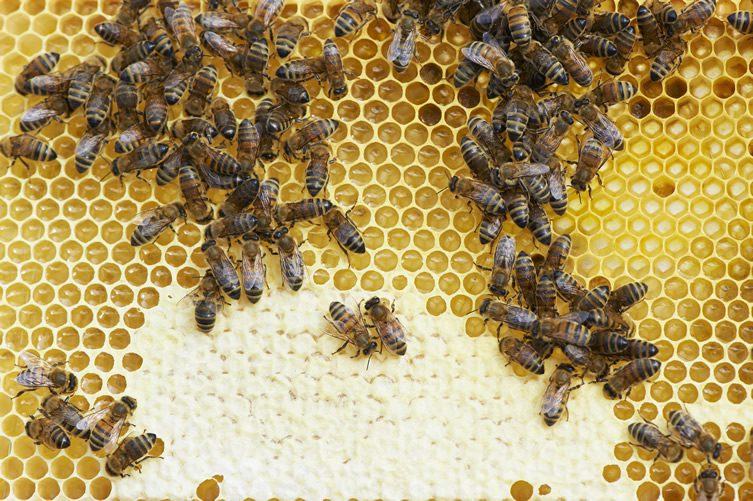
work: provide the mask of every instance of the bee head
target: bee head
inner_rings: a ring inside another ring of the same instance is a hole
[[[564,110],[563,109],[560,113],[560,117],[569,125],[573,125],[574,121],[573,117],[572,116],[568,111]]]
[[[213,247],[216,245],[216,241],[214,240],[207,240],[202,244],[201,249],[203,251],[205,251],[211,247]]]
[[[26,435],[34,440],[39,436],[40,427],[38,421],[33,417],[25,423],[25,431]]]
[[[376,349],[378,346],[377,342],[372,340],[368,344],[362,351],[362,354],[368,356],[372,354]]]
[[[200,136],[198,132],[194,131],[192,131],[185,137],[185,141],[187,144],[191,144],[199,140]]]
[[[61,388],[65,387],[68,383],[68,374],[64,370],[60,369],[56,369],[51,372],[50,376],[50,380],[56,387]]]
[[[281,226],[274,231],[273,236],[274,239],[277,240],[288,234],[289,230],[286,226]]]
[[[260,241],[260,240],[259,236],[255,233],[251,232],[247,233],[246,233],[242,236],[242,240],[247,241],[256,241],[256,242]]]
[[[69,372],[67,380],[67,384],[64,390],[64,393],[72,393],[76,390],[78,383],[78,381],[77,376]]]
[[[331,88],[331,94],[334,96],[342,96],[346,94],[347,92],[347,86],[343,85],[344,86],[335,87]]]
[[[180,217],[184,219],[188,216],[187,215],[185,208],[183,204],[178,202],[175,205]]]
[[[130,410],[130,412],[133,412],[137,407],[137,402],[135,398],[129,396],[125,396],[121,398],[121,402],[127,406]]]
[[[562,42],[562,37],[558,35],[554,35],[549,41],[549,45],[552,46],[556,46],[561,44]]]
[[[380,299],[378,297],[374,296],[365,303],[364,308],[368,311],[375,306],[380,303]]]
[[[492,300],[488,298],[487,298],[482,301],[482,302],[479,308],[479,312],[482,316],[483,315],[487,312],[492,302]]]
[[[454,176],[450,179],[449,184],[449,189],[451,192],[455,192],[459,178],[458,176]]]

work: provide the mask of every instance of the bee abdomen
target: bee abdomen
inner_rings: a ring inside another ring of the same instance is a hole
[[[57,154],[53,148],[41,141],[37,141],[34,145],[31,157],[33,160],[44,161],[51,161],[57,159]]]
[[[348,231],[344,232],[335,232],[335,235],[340,243],[347,249],[355,253],[365,253],[365,245],[363,239],[356,229],[348,224]]]
[[[69,447],[71,443],[70,438],[64,429],[58,425],[54,425],[50,432],[50,437],[51,445],[58,449],[64,449]]]
[[[205,300],[198,302],[195,308],[195,321],[198,329],[205,333],[211,332],[214,327],[216,320],[216,306],[214,302]]]
[[[731,14],[727,17],[727,20],[732,27],[743,34],[749,34],[753,33],[753,12],[747,11],[738,11]]]

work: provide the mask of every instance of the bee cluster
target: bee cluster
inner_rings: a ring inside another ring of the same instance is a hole
[[[23,351],[19,355],[25,366],[14,379],[16,383],[26,388],[18,393],[14,398],[40,388],[48,388],[51,394],[43,400],[39,409],[40,417],[31,416],[25,426],[25,432],[37,445],[41,444],[53,450],[67,449],[71,444],[71,437],[86,441],[92,453],[103,451],[107,454],[105,468],[107,473],[113,476],[126,476],[127,469],[131,467],[139,468],[138,464],[151,457],[149,453],[157,442],[157,435],[146,432],[137,436],[127,436],[120,441],[121,432],[125,426],[133,426],[128,421],[137,407],[136,399],[125,395],[118,401],[100,401],[88,412],[82,415],[82,410],[70,402],[70,397],[64,398],[59,395],[74,393],[78,386],[78,377],[62,368],[63,363],[50,363],[27,351]]]
[[[626,311],[645,297],[647,286],[641,282],[629,283],[613,290],[606,284],[588,290],[564,269],[572,244],[569,235],[560,236],[553,241],[546,256],[530,255],[524,251],[516,252],[515,237],[504,235],[495,244],[489,287],[493,295],[507,298],[511,291],[510,284],[514,281],[518,305],[489,298],[481,302],[479,312],[486,321],[498,322],[498,342],[500,353],[533,375],[545,374],[545,361],[558,349],[568,362],[559,364],[551,377],[542,402],[541,413],[548,426],[555,424],[562,415],[570,392],[578,387],[572,385],[574,376],[591,377],[594,382],[604,382],[603,391],[607,399],[620,398],[634,386],[658,373],[662,363],[653,357],[658,353],[658,347],[649,342],[634,338],[634,326]],[[513,335],[499,336],[503,327],[524,333],[523,339]],[[567,304],[567,312],[562,314],[558,299]]]
[[[713,460],[718,460],[722,450],[722,444],[695,419],[688,412],[681,410],[673,410],[668,413],[667,423],[670,433],[666,434],[656,425],[648,421],[630,423],[628,427],[628,432],[637,445],[649,451],[656,451],[656,459],[662,459],[672,463],[678,463],[683,457],[686,449],[695,449],[706,462],[702,466],[693,485],[696,500],[715,500],[720,498],[724,485],[718,468],[713,464]]]

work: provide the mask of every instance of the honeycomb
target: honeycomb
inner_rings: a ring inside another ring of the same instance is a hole
[[[417,63],[396,75],[385,58],[392,27],[376,18],[355,38],[337,41],[351,78],[349,97],[333,103],[320,93],[312,102],[311,114],[345,122],[333,139],[338,162],[332,165],[329,196],[343,206],[355,206],[351,216],[362,229],[369,253],[345,259],[320,226],[305,227],[307,242],[302,248],[310,279],[299,294],[282,291],[276,266],[270,266],[270,291],[256,307],[243,302],[226,309],[211,337],[194,329],[190,301],[181,301],[206,265],[199,250],[200,228],[190,222],[160,236],[156,244],[134,249],[125,238],[135,215],[145,208],[175,200],[178,188],[135,179],[102,179],[113,156],[112,143],[88,175],[76,174],[72,151],[85,126],[82,114],[42,131],[63,160],[27,168],[1,159],[5,174],[0,179],[0,367],[4,390],[0,397],[0,499],[202,498],[417,498],[682,499],[688,495],[701,458],[692,455],[672,466],[628,445],[627,424],[641,415],[660,423],[669,411],[684,405],[727,445],[720,459],[726,498],[751,499],[753,484],[747,476],[750,386],[753,382],[751,301],[753,138],[751,111],[753,48],[721,20],[733,10],[753,8],[751,1],[720,1],[715,16],[694,39],[679,71],[660,84],[648,81],[649,60],[636,54],[623,77],[639,85],[639,93],[611,114],[626,137],[626,147],[603,172],[604,187],[595,187],[592,199],[571,196],[568,214],[552,221],[555,234],[571,233],[574,247],[566,269],[590,285],[641,280],[650,285],[647,300],[630,310],[641,337],[659,345],[663,369],[656,382],[636,387],[625,401],[607,402],[594,384],[579,389],[570,399],[568,420],[546,429],[535,408],[546,382],[505,367],[489,329],[471,312],[485,293],[487,277],[476,265],[489,257],[474,231],[481,217],[445,190],[448,175],[465,170],[458,143],[470,114],[489,116],[491,105],[470,86],[456,91],[448,80],[469,37],[466,28],[450,25],[441,43],[418,42]],[[134,423],[160,435],[162,459],[145,462],[143,473],[124,479],[107,478],[102,458],[92,456],[80,440],[61,453],[35,446],[23,432],[24,420],[37,409],[41,391],[13,399],[16,353],[31,348],[68,364],[82,382],[73,403],[87,409],[97,399],[128,394],[140,400]],[[117,50],[97,42],[92,26],[113,15],[119,2],[88,0],[5,0],[0,3],[0,132],[17,131],[16,120],[31,100],[14,94],[13,78],[29,59],[42,51],[60,51],[63,70],[96,53],[112,58]],[[377,293],[393,299],[410,335],[407,358],[376,356],[367,372],[364,360],[331,355],[338,343],[324,335],[321,314],[331,299],[355,302]],[[298,46],[301,56],[318,55],[343,1],[305,0],[286,4],[283,18],[299,13],[310,19],[312,34]],[[243,82],[220,70],[221,90],[240,119],[253,114],[254,102],[243,93]],[[267,166],[267,173],[285,180],[282,199],[300,198],[304,166],[278,161]],[[516,234],[520,248],[541,252],[523,231]],[[559,153],[575,159],[576,145],[570,140]]]

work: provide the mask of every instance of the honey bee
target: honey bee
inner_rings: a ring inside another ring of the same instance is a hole
[[[589,346],[592,342],[593,336],[586,326],[567,319],[559,318],[542,318],[534,329],[535,333],[555,341],[580,346]],[[537,293],[537,305],[540,298]]]
[[[186,219],[186,213],[182,203],[177,202],[166,205],[157,207],[142,214],[143,220],[134,230],[130,239],[131,245],[135,247],[146,244],[156,239],[165,229],[169,227],[179,218]]]
[[[498,216],[494,216],[483,214],[479,229],[479,239],[481,244],[485,245],[495,240],[501,231],[503,219]]]
[[[244,58],[243,66],[244,70],[246,92],[251,96],[260,96],[266,93],[266,88],[264,80],[269,57],[269,47],[266,39],[262,38],[254,41],[249,47],[248,52]]]
[[[122,132],[118,138],[115,145],[115,152],[120,154],[130,152],[154,138],[154,133],[150,130],[142,123],[140,122],[133,125]]]
[[[260,240],[259,236],[253,233],[248,233],[243,236],[243,240],[241,270],[241,277],[244,291],[246,296],[251,303],[255,304],[261,299],[266,279],[266,268],[263,262],[263,253],[260,244]]]
[[[211,220],[213,216],[213,212],[207,201],[205,190],[197,169],[189,164],[184,164],[179,169],[179,182],[181,191],[185,201],[185,209],[197,223],[204,224]]]
[[[514,0],[506,4],[505,9],[505,15],[507,16],[509,28],[511,33],[512,39],[517,45],[525,47],[530,43],[532,35],[528,9],[528,0]]]
[[[681,11],[672,29],[672,33],[682,34],[690,31],[694,33],[702,28],[715,12],[716,6],[716,0],[696,0],[686,5]]]
[[[506,297],[508,294],[507,285],[511,278],[515,259],[515,251],[516,243],[514,237],[506,235],[497,241],[494,252],[493,264],[491,276],[488,288],[493,295]]]
[[[625,65],[629,59],[632,53],[636,38],[635,34],[635,30],[632,26],[628,26],[625,30],[623,30],[616,35],[613,41],[618,50],[618,54],[606,60],[605,65],[605,69],[612,75],[618,75],[622,73]]]
[[[519,81],[519,75],[515,71],[515,65],[497,41],[487,33],[485,33],[481,42],[477,41],[472,42],[468,47],[461,49],[462,54],[469,60],[483,67],[492,72],[498,77],[505,88],[510,88]]]
[[[208,145],[205,139],[199,136],[198,132],[191,132],[184,141],[184,145],[187,153],[193,160],[195,164],[205,166],[218,174],[225,176],[229,176],[241,173],[242,169],[240,162],[227,153],[218,150]]]
[[[312,198],[294,202],[290,202],[276,205],[274,212],[274,218],[277,223],[281,225],[286,224],[291,224],[299,221],[311,219],[322,216],[332,209],[334,205],[331,201],[324,199],[318,199]]]
[[[680,37],[673,37],[659,50],[651,66],[650,77],[652,81],[661,81],[678,68],[684,55],[687,50],[687,42]]]
[[[278,27],[275,34],[275,46],[278,56],[282,59],[290,55],[295,49],[300,38],[307,35],[309,29],[308,22],[303,16],[293,16]]]
[[[284,155],[287,159],[294,158],[299,158],[298,154],[302,151],[306,152],[312,144],[323,141],[336,132],[340,125],[340,121],[333,119],[321,119],[308,122],[285,142],[283,147]]]
[[[121,45],[128,47],[137,43],[140,39],[139,33],[130,29],[126,26],[118,23],[103,22],[95,25],[94,30],[102,39],[106,43],[110,45]]]
[[[551,222],[545,211],[541,205],[533,201],[528,203],[529,215],[528,227],[536,240],[545,245],[550,245],[552,239]]]
[[[217,69],[212,65],[207,65],[200,69],[193,80],[187,101],[184,108],[187,114],[193,116],[202,116],[210,100],[217,82]]]
[[[51,395],[43,400],[40,410],[44,417],[49,419],[62,427],[69,434],[88,441],[90,430],[80,430],[76,428],[77,424],[82,421],[83,417],[80,410],[66,399],[64,399],[57,395]]]
[[[596,35],[583,35],[578,41],[575,46],[576,49],[581,51],[586,55],[604,58],[612,57],[618,54],[616,45],[609,39]]]
[[[525,59],[543,75],[549,80],[561,85],[567,85],[569,82],[569,76],[564,67],[555,56],[551,53],[540,43],[534,40],[526,48],[522,54]]]
[[[194,317],[197,328],[202,332],[207,333],[211,332],[215,326],[217,314],[224,307],[225,302],[222,296],[220,286],[211,271],[207,271],[201,281],[198,287],[192,292],[192,296],[194,304]]]
[[[111,63],[112,69],[117,73],[119,73],[128,66],[136,62],[141,61],[148,57],[155,50],[155,44],[152,42],[147,40],[143,40],[131,46],[122,49],[113,59]]]
[[[576,111],[577,115],[590,130],[595,138],[605,146],[612,150],[620,150],[624,149],[624,140],[622,135],[616,125],[603,113],[599,109],[596,105],[592,103],[586,98],[576,101]]]
[[[543,27],[550,33],[555,33],[570,20],[578,14],[582,16],[587,14],[588,12],[582,14],[582,9],[579,13],[578,0],[555,0],[553,3],[550,14],[547,18],[543,20]]]
[[[238,143],[237,154],[238,160],[241,166],[241,172],[248,173],[252,173],[255,166],[260,144],[260,138],[259,133],[254,123],[247,119],[241,121],[238,130]]]
[[[107,137],[109,133],[109,121],[106,121],[96,129],[88,129],[77,143],[74,155],[74,164],[78,173],[82,174],[90,169],[104,146],[107,142]]]
[[[672,31],[672,26],[677,20],[678,16],[671,3],[667,1],[659,0],[651,0],[645,4],[655,17],[668,33]]]
[[[41,96],[47,96],[57,94],[66,94],[70,86],[72,79],[72,72],[67,72],[64,74],[48,74],[36,76],[27,80],[25,89],[25,93]]]
[[[405,329],[399,320],[394,314],[394,303],[389,307],[385,304],[386,302],[375,296],[368,300],[364,305],[367,314],[373,323],[381,341],[383,346],[387,348],[389,352],[403,357],[407,351],[406,334]]]
[[[458,65],[453,75],[453,85],[457,88],[462,87],[477,78],[483,69],[483,67],[468,59],[463,59]]]
[[[494,116],[493,125],[497,133],[506,130],[509,138],[513,141],[521,139],[528,125],[529,116],[535,112],[535,99],[533,91],[528,87],[524,85],[517,85],[511,89],[508,99],[505,101],[500,101],[494,112]]]
[[[231,140],[234,138],[237,130],[237,125],[235,116],[226,100],[221,97],[217,97],[212,102],[210,108],[216,125],[220,132],[226,139]]]
[[[637,87],[628,81],[622,80],[610,80],[600,84],[588,93],[588,100],[598,106],[609,106],[629,99],[637,93]]]
[[[243,73],[242,62],[243,64],[243,58],[241,54],[241,47],[231,40],[219,34],[209,31],[204,31],[201,35],[201,41],[203,46],[210,52],[222,58],[228,70],[235,74],[239,74]]]
[[[569,40],[570,42],[575,43],[583,34],[587,28],[588,20],[583,17],[576,17],[566,22],[559,30],[557,34]]]
[[[273,214],[276,203],[278,198],[280,185],[277,178],[272,177],[262,181],[254,206],[271,219]]]
[[[92,129],[96,129],[109,117],[112,100],[112,96],[115,89],[116,81],[111,77],[101,73],[94,81],[93,87],[85,108],[85,114],[88,126]]]
[[[159,81],[154,81],[147,83],[144,87],[144,120],[150,131],[154,134],[161,132],[164,128],[168,117],[168,111],[165,99],[163,84]]]
[[[694,480],[693,487],[696,501],[716,501],[720,500],[724,489],[724,482],[721,480],[719,471],[710,462],[702,467],[698,477]]]
[[[482,149],[474,140],[467,136],[461,137],[461,153],[466,164],[469,168],[474,177],[480,181],[487,182],[491,182],[491,174],[489,168],[489,161]]]
[[[187,66],[198,68],[201,63],[203,53],[199,44],[194,21],[191,9],[186,3],[181,1],[175,9],[168,7],[164,10],[167,20],[178,43],[184,54],[183,61]]]
[[[69,447],[71,443],[70,438],[63,427],[47,417],[42,417],[36,418],[32,416],[25,426],[26,435],[33,440],[35,444],[42,444],[50,449],[55,450],[65,449]]]
[[[169,149],[168,145],[163,143],[149,142],[138,147],[132,151],[113,160],[111,166],[111,171],[113,175],[118,176],[131,172],[135,172],[146,169],[155,168],[162,160],[166,155]]]
[[[154,46],[154,50],[162,56],[171,60],[173,59],[175,53],[172,41],[164,27],[155,17],[148,17],[141,26],[141,31]]]
[[[546,47],[551,53],[561,64],[570,77],[579,85],[585,87],[590,86],[593,80],[593,73],[588,64],[588,62],[575,48],[571,41],[561,35],[555,35],[546,43]]]
[[[212,123],[202,118],[185,118],[174,122],[171,131],[172,135],[176,138],[182,141],[186,141],[188,137],[192,132],[196,132],[200,137],[204,138],[210,144],[219,133]]]
[[[545,370],[543,358],[528,344],[512,336],[506,336],[499,339],[499,351],[508,358],[509,362],[514,362],[532,374],[543,375]]]
[[[222,190],[230,190],[235,188],[244,182],[247,177],[239,173],[235,174],[223,175],[218,174],[204,166],[200,164],[199,169],[201,176],[208,188],[216,188]]]
[[[254,14],[247,26],[245,36],[246,40],[253,41],[262,37],[264,32],[271,26],[274,20],[279,14],[284,4],[284,0],[258,0]]]
[[[247,178],[231,192],[220,207],[219,212],[220,217],[232,216],[241,213],[241,211],[253,203],[257,196],[259,189],[259,181],[253,177]]]
[[[343,214],[338,208],[332,208],[324,214],[324,221],[329,233],[334,236],[338,244],[346,255],[348,250],[357,254],[363,254],[366,250],[363,239],[356,226],[350,219],[347,213]]]
[[[205,229],[205,238],[209,240],[232,237],[253,231],[257,223],[257,217],[248,213],[239,213],[230,216],[226,216],[211,222]]]
[[[630,23],[630,18],[618,12],[603,12],[601,13],[594,14],[593,22],[591,29],[593,32],[605,35],[612,35],[624,30]]]
[[[376,8],[369,0],[354,0],[342,7],[335,20],[335,36],[338,37],[346,36],[352,33],[358,32],[372,17],[376,16]]]
[[[633,282],[627,284],[612,291],[606,305],[618,313],[622,313],[634,305],[643,300],[648,290],[647,284],[640,282]]]
[[[274,232],[272,237],[277,247],[280,260],[280,266],[284,283],[292,290],[296,291],[300,289],[303,283],[305,276],[305,265],[296,241],[289,233],[289,229],[284,226],[280,226]]]
[[[637,21],[642,40],[643,47],[646,55],[650,57],[658,52],[662,45],[659,25],[653,13],[645,5],[640,5],[637,11]]]
[[[658,372],[661,366],[661,362],[652,358],[644,358],[631,361],[625,365],[608,377],[603,389],[605,396],[609,399],[613,399],[620,398],[623,393],[627,393],[633,386],[651,377]]]
[[[225,12],[203,12],[196,17],[196,22],[205,30],[216,33],[220,33],[239,30],[245,27],[248,22],[248,15],[244,14]]]
[[[329,177],[328,166],[334,159],[330,160],[330,154],[329,147],[324,143],[317,143],[312,145],[309,151],[309,162],[306,168],[305,177],[306,189],[311,196],[316,196],[326,185]]]
[[[512,158],[510,151],[506,148],[505,144],[497,138],[493,126],[478,116],[472,116],[468,121],[468,127],[470,132],[491,161],[494,166],[510,161]]]
[[[607,355],[622,353],[628,348],[629,340],[623,336],[616,332],[606,331],[597,331],[592,334],[592,339],[590,345],[591,349],[597,353]]]
[[[328,96],[334,100],[338,100],[347,95],[348,90],[343,67],[343,62],[338,47],[330,38],[324,41],[323,54],[323,58],[327,75],[327,79],[329,83]]]
[[[289,61],[281,65],[275,72],[275,77],[285,80],[295,82],[301,82],[315,78],[319,81],[326,76],[326,68],[324,60],[321,56],[317,58],[309,58]]]
[[[596,138],[590,137],[583,144],[580,151],[577,167],[571,181],[571,186],[580,193],[588,189],[590,194],[590,183],[594,177],[599,177],[598,172],[607,160],[609,156],[609,150],[600,142]]]
[[[671,410],[668,415],[668,424],[673,433],[684,447],[694,447],[701,452],[714,459],[718,459],[721,453],[721,444],[709,433],[691,416],[686,412],[679,410]],[[638,359],[636,362],[643,360],[653,360],[651,359]]]
[[[536,304],[535,311],[540,318],[552,318],[557,314],[556,303],[557,293],[551,275],[545,273],[539,280],[536,289]]]
[[[582,286],[578,282],[572,275],[560,270],[555,270],[553,274],[555,286],[560,297],[569,303],[574,303],[580,300],[588,291]]]
[[[148,454],[155,444],[158,437],[153,433],[146,433],[133,437],[128,436],[120,442],[115,451],[107,456],[105,468],[107,473],[112,476],[128,476],[124,472],[127,468],[132,467],[140,469],[139,463],[148,458]]]
[[[25,134],[11,136],[0,140],[0,152],[5,156],[14,160],[18,159],[24,163],[26,159],[45,162],[52,161],[57,159],[57,154],[53,148],[47,144],[31,135]]]
[[[532,259],[529,254],[524,251],[520,251],[516,257],[513,265],[514,277],[516,286],[519,292],[519,303],[521,296],[529,309],[536,309],[536,295],[537,283],[536,270]]]
[[[543,397],[540,411],[547,426],[553,426],[559,420],[566,408],[567,401],[568,401],[574,368],[571,364],[558,364],[557,368],[553,373]]]
[[[293,123],[301,121],[307,111],[306,107],[301,105],[295,105],[288,103],[282,103],[271,110],[267,117],[266,126],[266,132],[271,135],[277,137],[291,127]]]
[[[416,43],[418,31],[415,18],[408,14],[404,14],[399,21],[388,50],[387,56],[387,60],[392,63],[396,72],[400,73],[406,70],[414,56],[416,49]]]
[[[15,89],[20,95],[24,95],[28,94],[28,81],[35,77],[48,74],[55,69],[60,59],[60,54],[56,52],[45,52],[29,61],[22,69],[15,79]]]
[[[231,261],[222,249],[216,245],[216,240],[207,240],[202,244],[201,249],[215,277],[224,293],[234,300],[239,300],[241,293],[241,288],[239,279]]]
[[[123,426],[127,424],[127,420],[133,413],[137,407],[136,399],[125,395],[119,401],[115,401],[108,405],[101,406],[84,416],[76,425],[76,429],[80,432],[90,431],[89,440],[90,449],[94,452],[104,449],[107,454],[112,453],[115,449]]]
[[[508,31],[507,18],[504,14],[504,4],[496,4],[483,9],[474,16],[470,24],[470,28],[473,39],[478,40],[482,39],[484,33],[495,33],[501,31]]]
[[[742,34],[749,34],[753,33],[753,12],[749,11],[737,11],[728,15],[726,19],[733,28]]]
[[[487,298],[483,300],[479,308],[479,313],[487,319],[503,323],[512,329],[532,333],[538,328],[539,319],[533,312],[527,309],[492,300]]]
[[[273,78],[271,82],[271,90],[274,94],[287,103],[295,105],[300,105],[307,104],[311,99],[309,94],[305,87],[298,83],[285,80],[278,78]]]
[[[25,111],[20,120],[20,128],[22,132],[31,132],[42,128],[49,124],[53,119],[58,120],[72,111],[69,107],[66,99],[60,96],[54,95],[33,106]]]
[[[144,60],[136,62],[128,66],[119,73],[119,79],[129,84],[142,84],[155,79],[162,78],[167,72],[169,68],[165,64],[161,58],[153,54]],[[186,77],[181,77],[181,82],[182,80]]]
[[[78,383],[77,376],[59,367],[66,362],[51,364],[28,351],[22,351],[18,356],[23,360],[25,367],[15,378],[16,383],[27,388],[29,388],[21,391],[12,398],[15,398],[26,392],[33,391],[39,388],[49,388],[50,392],[54,394],[62,394],[71,393],[76,390]]]
[[[530,215],[527,196],[523,192],[516,188],[517,189],[507,189],[502,191],[502,196],[505,203],[506,210],[515,224],[521,228],[525,228],[528,226]]]
[[[568,203],[568,198],[566,190],[566,184],[564,171],[556,157],[550,158],[550,171],[546,178],[548,184],[550,189],[550,194],[549,205],[556,214],[560,215],[564,215],[567,209]],[[554,163],[557,165],[552,165]]]
[[[424,36],[431,37],[440,34],[444,26],[456,13],[466,1],[464,0],[437,0],[430,7],[423,20]]]
[[[334,333],[329,334],[345,342],[333,354],[338,353],[351,344],[357,348],[354,358],[361,354],[370,358],[375,351],[378,345],[376,337],[370,335],[360,312],[357,313],[345,305],[336,301],[332,301],[329,306],[329,317],[323,316],[334,328]]]
[[[627,339],[628,342],[627,347],[624,351],[619,354],[619,358],[621,358],[629,360],[643,358],[651,358],[657,355],[660,349],[654,344],[644,340],[636,339]]]
[[[548,161],[552,158],[564,139],[570,127],[574,122],[572,115],[567,111],[562,110],[553,122],[536,141],[533,147],[531,156],[534,162],[543,163]]]
[[[594,288],[589,291],[582,297],[578,301],[573,307],[573,311],[585,311],[603,308],[606,304],[610,296],[610,289],[608,285],[602,285]]]
[[[565,234],[557,237],[551,244],[547,253],[546,258],[542,267],[541,274],[554,274],[555,271],[563,270],[566,261],[569,255],[572,245],[572,240],[569,234]]]
[[[670,462],[675,463],[680,461],[684,454],[683,448],[668,435],[663,434],[658,427],[653,424],[648,422],[642,423],[636,422],[629,425],[628,430],[633,439],[642,447],[650,451],[657,451],[657,458],[661,457]]]
[[[603,382],[609,371],[610,365],[605,357],[591,352],[588,348],[567,344],[561,349],[572,364],[584,368],[586,372],[593,373],[596,381]]]
[[[500,193],[493,187],[487,184],[468,177],[463,177],[453,176],[449,183],[449,188],[451,192],[459,196],[466,198],[478,206],[485,213],[496,216],[503,216],[505,213],[505,202]]]

